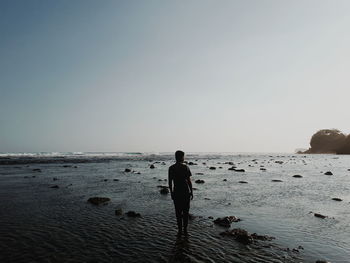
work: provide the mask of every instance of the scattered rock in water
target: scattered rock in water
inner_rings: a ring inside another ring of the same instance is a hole
[[[197,165],[197,163],[191,162],[192,161],[188,162],[188,165]]]
[[[276,179],[274,179],[270,181],[274,182],[284,182],[282,180]]]
[[[204,182],[206,181],[199,179],[195,180],[195,183],[200,184],[206,183]]]
[[[213,219],[213,217],[212,216],[208,216],[208,219]]]
[[[25,176],[22,178],[29,178],[29,176]]]
[[[274,237],[266,236],[259,235],[255,233],[251,234],[249,234],[246,230],[238,228],[236,229],[228,230],[224,232],[220,233],[220,235],[225,236],[233,237],[235,240],[239,242],[247,245],[252,243],[256,240],[270,241],[275,238]]]
[[[129,211],[125,214],[129,217],[137,218],[135,217],[141,217],[141,214],[139,213],[137,213],[133,211]]]
[[[42,172],[42,170],[38,168],[36,168],[31,170],[34,172]]]
[[[283,164],[283,161],[275,161],[275,163],[279,164]]]
[[[211,170],[215,170],[217,168],[213,166],[212,166],[208,168]]]
[[[202,175],[204,174],[199,172],[197,173],[195,174],[197,175]]]
[[[102,197],[92,197],[88,199],[88,202],[95,205],[105,204],[110,201],[110,198]]]
[[[323,260],[318,260],[314,263],[331,263],[329,261]]]
[[[247,184],[249,182],[243,181],[239,181],[239,183],[243,184]]]
[[[260,168],[261,171],[266,171],[266,168]]]
[[[127,168],[125,168],[124,172],[131,172],[131,169]]]
[[[304,176],[298,175],[293,175],[294,178],[302,178]]]
[[[106,182],[109,180],[107,179],[102,180],[105,182]]]
[[[165,195],[167,195],[169,193],[169,189],[166,187],[162,187],[160,191],[160,194]]]
[[[332,198],[332,200],[337,201],[342,201],[342,199],[338,198]]]
[[[189,214],[189,220],[194,220],[194,219],[198,217],[192,214]]]
[[[57,185],[52,185],[54,186],[50,186],[50,188],[57,189],[60,187]]]
[[[334,174],[330,171],[328,171],[323,174],[327,175],[332,175]]]
[[[218,218],[213,221],[214,223],[215,224],[216,224],[223,227],[230,227],[232,222],[237,222],[241,221],[240,219],[234,216],[225,216],[227,217]]]
[[[68,168],[73,167],[70,165],[64,165],[61,167]]]
[[[230,161],[228,162],[223,163],[225,164],[232,165],[233,167],[234,163]]]
[[[233,170],[236,172],[245,172],[245,170],[243,169],[237,169],[237,168]]]
[[[327,216],[317,213],[314,213],[314,216],[322,219],[325,219]]]
[[[150,166],[150,169],[154,169],[155,167],[152,163]]]
[[[228,168],[228,170],[234,170],[238,167],[235,166],[231,166],[233,167]]]
[[[115,211],[115,215],[119,216],[123,214],[123,213],[122,209],[116,209]]]
[[[203,198],[206,200],[212,200],[209,198]]]
[[[35,178],[37,176],[33,175],[32,178]]]
[[[140,175],[142,173],[140,172],[136,172],[134,173]]]
[[[74,166],[73,168],[78,168],[78,166]]]
[[[53,181],[57,181],[59,179],[55,177],[54,176]]]
[[[222,180],[226,182],[227,180],[228,179],[224,179]]]
[[[119,179],[115,179],[117,178],[113,179],[113,181],[119,181]]]

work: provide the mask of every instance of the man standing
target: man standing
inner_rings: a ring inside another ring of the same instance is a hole
[[[185,153],[182,151],[176,151],[175,155],[176,163],[169,167],[168,178],[170,192],[174,203],[177,221],[178,229],[178,234],[182,234],[182,226],[185,235],[187,235],[187,231],[188,221],[189,214],[190,202],[193,198],[193,193],[191,179],[190,180],[191,174],[189,167],[184,163],[184,159]],[[174,182],[174,188],[172,187]]]

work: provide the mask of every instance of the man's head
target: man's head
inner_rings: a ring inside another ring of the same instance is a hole
[[[179,150],[175,152],[175,156],[176,162],[184,162],[184,159],[185,153],[182,151]]]

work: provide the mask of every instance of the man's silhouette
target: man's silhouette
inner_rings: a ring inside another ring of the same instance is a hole
[[[168,178],[170,192],[174,203],[177,221],[178,229],[178,234],[182,234],[182,227],[185,234],[187,234],[188,219],[189,215],[190,202],[193,198],[193,193],[191,179],[190,180],[191,174],[190,170],[188,166],[184,164],[184,159],[185,153],[182,151],[176,151],[175,155],[176,163],[169,167]],[[174,182],[174,187],[172,186]]]

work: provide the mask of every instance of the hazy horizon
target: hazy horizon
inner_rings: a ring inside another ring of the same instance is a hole
[[[348,103],[350,95],[348,70],[350,66],[350,1],[344,1],[110,1],[11,1],[0,1],[0,124],[0,152],[172,152],[179,149],[189,152],[262,152],[291,153],[300,148],[308,148],[310,137],[319,129],[334,128],[350,133]]]

